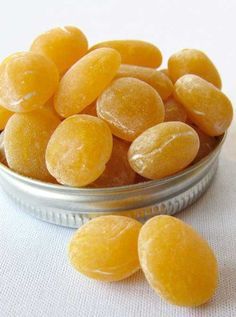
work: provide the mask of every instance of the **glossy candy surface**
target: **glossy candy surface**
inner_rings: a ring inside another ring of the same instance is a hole
[[[134,273],[140,268],[137,249],[138,234],[142,225],[137,221],[131,218],[120,216],[102,216],[94,219],[85,224],[76,232],[71,241],[69,247],[69,255],[70,261],[74,268],[88,277],[102,281],[109,282],[121,280],[126,278]]]
[[[55,63],[57,67],[60,74],[64,73],[77,61],[84,55],[85,55],[88,49],[88,44],[87,40],[85,36],[80,29],[72,26],[68,26],[64,27],[60,27],[52,29],[38,36],[33,42],[31,47],[31,51],[38,53],[45,56]]]
[[[131,77],[139,79],[144,81],[153,87],[159,94],[163,100],[165,100],[170,96],[173,91],[173,85],[170,79],[162,72],[148,67],[144,67],[129,65],[124,64],[122,65],[121,65],[118,72],[116,76],[117,78],[126,77]]]
[[[161,297],[173,304],[181,306],[198,306],[203,304],[209,300],[214,294],[217,284],[218,275],[217,262],[213,252],[207,242],[191,227],[180,220],[170,216],[161,215],[150,219],[141,229],[138,242],[139,256],[141,266],[150,285]]]
[[[134,183],[136,178],[136,174],[131,168],[129,164],[127,155],[129,148],[129,144],[122,140],[117,138],[113,138],[113,148],[111,157],[107,164],[104,172],[95,182],[90,185],[93,187],[99,187],[97,188],[105,187],[109,187],[129,185]]]
[[[53,95],[57,88],[59,77],[57,69],[53,62],[41,55],[31,52],[23,52],[14,54],[5,59],[0,66],[0,105],[13,112],[28,112],[39,108],[44,105],[47,100]]]
[[[102,94],[98,99],[97,104],[97,112],[99,117],[106,121],[109,125],[113,134],[127,141],[131,141],[133,140],[144,131],[150,127],[164,120],[164,105],[159,95],[156,90],[146,83],[136,78],[119,78],[112,82],[112,83]]]
[[[185,75],[177,80],[175,84],[175,96],[184,107],[190,120],[196,125],[205,133],[210,136],[218,136],[222,134],[226,131],[230,124],[232,120],[233,112],[232,104],[225,94],[224,94],[218,89],[213,85],[205,80],[195,75]]]
[[[197,154],[199,147],[199,139],[195,130],[186,124],[181,122],[164,122],[149,129],[144,132],[131,144],[128,155],[131,167],[139,174],[144,177],[151,179],[159,179],[174,174],[188,166],[193,161]]]
[[[91,47],[89,51],[99,48],[104,47],[108,47],[112,48],[116,50],[120,53],[121,57],[122,64],[128,64],[156,68],[160,66],[162,62],[162,55],[160,51],[157,47],[150,43],[142,41],[136,40],[114,40],[112,41],[107,41],[99,43]]]
[[[173,98],[169,98],[164,104],[165,108],[165,122],[172,121],[177,121],[186,122],[187,118],[187,114],[183,106]]]
[[[79,113],[89,105],[96,100],[96,99],[109,84],[115,76],[120,64],[120,56],[118,52],[110,48],[102,48],[93,51],[86,55],[73,65],[70,69],[62,78],[60,82],[59,87],[54,99],[56,111],[63,117],[67,117]]]
[[[45,153],[48,141],[53,132],[61,121],[56,116],[43,109],[39,109],[29,113],[15,113],[9,120],[4,131],[4,145],[7,162],[10,168],[16,172],[25,176],[48,182],[53,181],[53,178],[49,173],[46,167],[45,160]]]
[[[48,170],[56,179],[61,184],[73,186],[86,186],[94,181],[104,172],[106,164],[110,158],[112,150],[112,135],[107,124],[100,119],[89,115],[75,115],[63,121],[56,129],[49,141],[46,152],[46,161]]]
[[[205,53],[199,50],[193,49],[184,49],[174,54],[169,58],[168,65],[168,72],[170,76],[174,82],[179,78],[186,74],[194,74],[210,82],[220,89],[222,85],[220,76],[216,68],[212,62]]]

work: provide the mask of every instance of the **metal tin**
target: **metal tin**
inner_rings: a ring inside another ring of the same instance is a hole
[[[217,170],[219,153],[225,137],[220,137],[218,146],[205,158],[199,162],[179,173],[161,180],[155,181],[150,181],[133,185],[101,189],[75,188],[68,187],[41,182],[20,175],[12,171],[0,162],[0,183],[3,189],[17,204],[22,205],[27,212],[40,219],[48,222],[68,227],[77,228],[90,219],[94,217],[106,214],[119,214],[134,217],[139,220],[143,221],[157,214],[167,214],[172,215],[187,207],[198,199],[206,190],[210,184]]]

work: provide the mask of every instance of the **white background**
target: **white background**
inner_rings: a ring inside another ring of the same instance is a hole
[[[25,214],[8,200],[0,189],[0,317],[50,317],[97,316],[110,317],[165,316],[232,317],[236,316],[236,182],[236,131],[234,122],[221,158],[220,166],[216,179],[207,194],[196,204],[178,216],[191,224],[207,238],[217,254],[220,270],[220,284],[215,297],[210,303],[201,308],[191,309],[175,307],[165,303],[149,288],[141,272],[126,281],[112,284],[104,284],[89,280],[73,270],[68,263],[66,253],[66,245],[74,230],[61,228],[38,221]],[[236,100],[236,4],[235,0],[223,1],[200,0],[196,1],[147,0],[143,1],[68,0],[42,1],[0,1],[0,59],[16,51],[27,50],[36,35],[54,26],[75,25],[81,28],[88,37],[91,44],[108,39],[130,38],[152,41],[162,50],[165,64],[170,54],[180,49],[189,47],[202,49],[211,57],[222,75],[224,92],[229,96],[234,104]]]

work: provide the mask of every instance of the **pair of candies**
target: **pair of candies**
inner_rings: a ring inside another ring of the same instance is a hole
[[[215,67],[205,54],[197,50],[183,50],[171,56],[168,63],[168,72],[155,70],[162,62],[160,50],[151,44],[140,41],[114,41],[104,42],[94,46],[88,51],[87,39],[79,29],[71,27],[54,29],[38,37],[33,43],[30,52],[13,54],[0,65],[0,126],[2,130],[7,122],[4,141],[6,157],[9,167],[21,174],[46,181],[57,181],[62,184],[73,186],[84,186],[101,187],[125,185],[134,183],[137,178],[135,172],[145,178],[158,179],[175,173],[183,169],[195,160],[208,153],[205,144],[210,144],[210,150],[215,146],[214,137],[222,134],[228,127],[232,118],[232,108],[229,100],[220,90],[221,80]],[[185,123],[191,121],[191,126]]]
[[[217,262],[213,252],[207,242],[192,228],[180,220],[170,216],[156,216],[143,225],[130,217],[112,216],[103,216],[93,219],[78,230],[73,237],[69,245],[69,259],[74,268],[88,277],[98,280],[108,282],[118,281],[128,277],[140,269],[141,267],[150,286],[163,298],[173,304],[181,306],[198,306],[208,301],[214,294],[217,284],[218,275]]]

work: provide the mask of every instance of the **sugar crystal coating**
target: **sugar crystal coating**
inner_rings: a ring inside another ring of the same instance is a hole
[[[175,305],[184,306],[199,306],[210,300],[214,293],[217,285],[218,276],[217,261],[212,250],[206,241],[191,227],[180,220],[170,216],[163,215],[157,216],[149,220],[142,228],[139,235],[138,246],[140,262],[141,266],[148,281],[152,288],[164,299]]]
[[[16,172],[25,176],[48,182],[52,182],[53,178],[49,173],[46,167],[45,158],[45,153],[48,142],[53,132],[61,121],[56,116],[43,109],[39,109],[29,113],[15,113],[9,120],[4,131],[4,144],[6,159],[10,168]]]
[[[111,41],[107,41],[99,43],[91,47],[90,51],[98,48],[105,47],[109,47],[115,49],[120,53],[121,57],[122,64],[128,64],[156,68],[160,66],[162,61],[162,55],[160,51],[157,47],[150,43],[138,40],[115,40]]]
[[[100,119],[93,116],[85,115],[75,115],[68,118],[61,123],[54,132],[49,141],[46,152],[46,161],[47,167],[52,176],[54,176],[59,183],[72,186],[85,186],[93,182],[102,174],[105,169],[106,164],[110,158],[112,150],[112,135],[107,124]]]
[[[159,95],[154,88],[139,79],[126,77],[128,78],[121,78],[114,80],[110,86],[102,93],[97,102],[97,112],[99,117],[106,121],[109,125],[113,134],[127,141],[131,141],[133,140],[144,131],[150,127],[155,125],[160,122],[163,122],[164,118],[164,105]]]
[[[170,79],[162,72],[149,67],[145,67],[129,65],[124,64],[122,65],[121,65],[116,76],[117,78],[126,77],[133,77],[144,81],[153,87],[159,94],[163,100],[165,100],[170,96],[173,91],[173,85]]]
[[[158,179],[177,173],[189,165],[193,161],[197,154],[199,147],[199,137],[193,128],[186,124],[181,122],[164,122],[153,127],[147,130],[134,140],[130,147],[128,156],[131,167],[139,174],[144,177],[151,179]]]
[[[88,277],[102,281],[109,282],[121,280],[126,278],[136,272],[140,268],[137,249],[138,234],[142,225],[137,221],[131,218],[120,216],[108,215],[95,218],[84,225],[76,232],[71,241],[69,247],[69,255],[70,261],[74,268]]]
[[[55,92],[57,88],[59,77],[57,69],[53,62],[41,55],[31,52],[20,52],[12,55],[5,59],[0,66],[0,105],[13,112],[28,112],[39,108],[45,104]]]
[[[84,55],[85,55],[88,49],[88,42],[85,36],[80,29],[72,26],[67,26],[65,27],[58,27],[50,30],[38,36],[33,42],[31,47],[31,51],[41,54],[45,56],[54,62],[57,67],[60,74],[64,74],[68,69]]]
[[[207,81],[195,75],[185,75],[177,80],[175,84],[175,96],[184,107],[190,120],[196,125],[205,133],[210,136],[218,136],[224,133],[230,125],[233,115],[233,110],[232,105],[230,101],[225,94],[224,94],[217,88],[213,85]]]
[[[174,54],[169,58],[168,65],[168,72],[170,76],[174,82],[179,78],[186,74],[194,74],[210,82],[220,89],[222,85],[220,76],[215,66],[205,53],[199,50],[193,49],[184,49]]]
[[[67,117],[79,113],[94,101],[109,84],[115,76],[120,64],[120,56],[118,52],[110,48],[102,48],[93,51],[86,55],[73,65],[61,79],[54,101],[56,111],[63,117]]]

